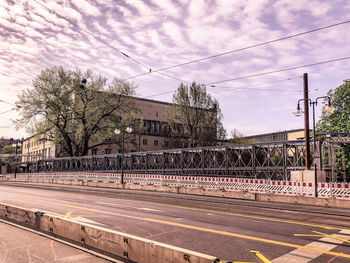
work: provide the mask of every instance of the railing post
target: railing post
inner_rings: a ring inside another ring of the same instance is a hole
[[[255,179],[257,179],[256,166],[256,146],[254,145],[252,145],[252,168],[253,174]]]
[[[287,163],[287,154],[288,156],[287,150],[287,146],[285,142],[283,144],[283,153],[282,151],[283,157],[283,166],[285,179],[287,182],[288,178]]]
[[[229,158],[228,153],[228,148],[229,147],[225,146],[225,175],[228,176],[228,159],[229,161],[228,156]]]

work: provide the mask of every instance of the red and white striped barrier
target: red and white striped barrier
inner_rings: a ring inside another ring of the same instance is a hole
[[[265,193],[281,195],[300,196],[314,196],[315,192],[314,184],[310,183],[286,181],[278,181],[259,179],[231,178],[230,177],[192,176],[149,174],[125,174],[124,177],[125,182],[143,185],[168,186],[173,187],[202,188],[212,190],[239,191],[246,191],[256,193]],[[18,174],[17,178],[46,179],[77,180],[83,181],[104,182],[121,182],[121,174],[113,173],[69,173],[49,173],[27,174]],[[350,184],[346,183],[318,183],[318,197],[324,198],[350,199]]]

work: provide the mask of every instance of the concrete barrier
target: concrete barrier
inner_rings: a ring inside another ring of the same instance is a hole
[[[76,222],[73,220],[41,211],[34,211],[6,204],[0,204],[0,218],[32,228],[39,231],[77,243],[85,247],[92,248],[98,251],[102,251],[119,259],[129,262],[162,263],[168,263],[172,262],[181,263],[204,263],[221,262],[216,257],[177,247],[116,231],[84,223]]]

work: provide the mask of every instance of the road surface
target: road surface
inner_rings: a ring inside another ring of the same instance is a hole
[[[335,263],[350,262],[350,210],[314,207],[291,204],[280,204],[222,198],[124,190],[74,186],[16,183],[0,183],[0,202],[57,213],[76,220],[131,234],[188,249],[215,256],[224,260],[230,260],[234,262],[331,262]]]

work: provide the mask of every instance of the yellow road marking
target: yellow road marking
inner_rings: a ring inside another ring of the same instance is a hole
[[[258,251],[252,250],[250,250],[250,252],[255,253],[257,257],[263,261],[265,263],[271,263],[271,261],[270,261]]]
[[[130,217],[134,219],[141,220],[175,226],[202,231],[240,238],[250,240],[257,241],[277,245],[294,248],[298,248],[312,251],[317,252],[323,254],[331,255],[346,258],[350,258],[350,254],[341,253],[310,247],[289,243],[262,238],[229,232],[200,227],[184,224],[168,221],[158,219],[129,216],[120,214],[117,216],[126,217]],[[112,214],[112,213],[101,211],[101,210],[71,205],[63,205],[65,206],[91,211],[93,211],[101,213]],[[117,215],[116,213],[112,215]]]
[[[331,235],[323,233],[316,231],[311,231],[313,232],[317,234],[318,234],[322,235],[326,237],[330,237],[344,242],[349,243],[350,243],[350,241],[341,237],[336,235],[332,235],[331,233]]]
[[[71,216],[72,212],[69,212],[63,217],[67,219],[68,218]]]
[[[16,198],[24,200],[34,200],[34,198],[23,196],[16,196]]]
[[[178,208],[195,211],[199,211],[208,213],[212,213],[226,215],[241,217],[269,221],[285,223],[300,225],[314,227],[332,230],[350,230],[348,229],[340,228],[323,225],[308,223],[301,222],[289,220],[278,219],[266,217],[254,216],[236,213],[234,213],[219,211],[207,209],[195,208],[182,206],[165,204],[149,202],[150,201],[143,201],[127,200],[129,201],[145,203],[155,205],[169,207]]]
[[[100,212],[100,210],[89,208],[78,206],[65,204],[64,206],[69,207],[80,209],[85,210],[96,212]]]
[[[347,239],[344,238],[349,238],[350,236],[347,236],[335,234],[328,234],[316,231],[312,231],[313,233],[317,233],[315,234],[294,234],[294,236],[311,237],[330,237],[335,239],[340,240],[344,242],[350,243],[350,241]]]
[[[347,258],[350,258],[350,254],[339,253],[320,249],[309,247],[304,246],[290,243],[277,241],[268,239],[251,236],[234,233],[219,230],[215,230],[202,227],[193,226],[184,224],[161,220],[149,218],[143,218],[143,221],[144,220],[152,222],[156,222],[164,224],[182,227],[186,228],[191,229],[208,232],[219,234],[251,240],[267,243],[277,245],[288,247],[297,248],[314,251],[322,254],[326,254],[336,256]]]

